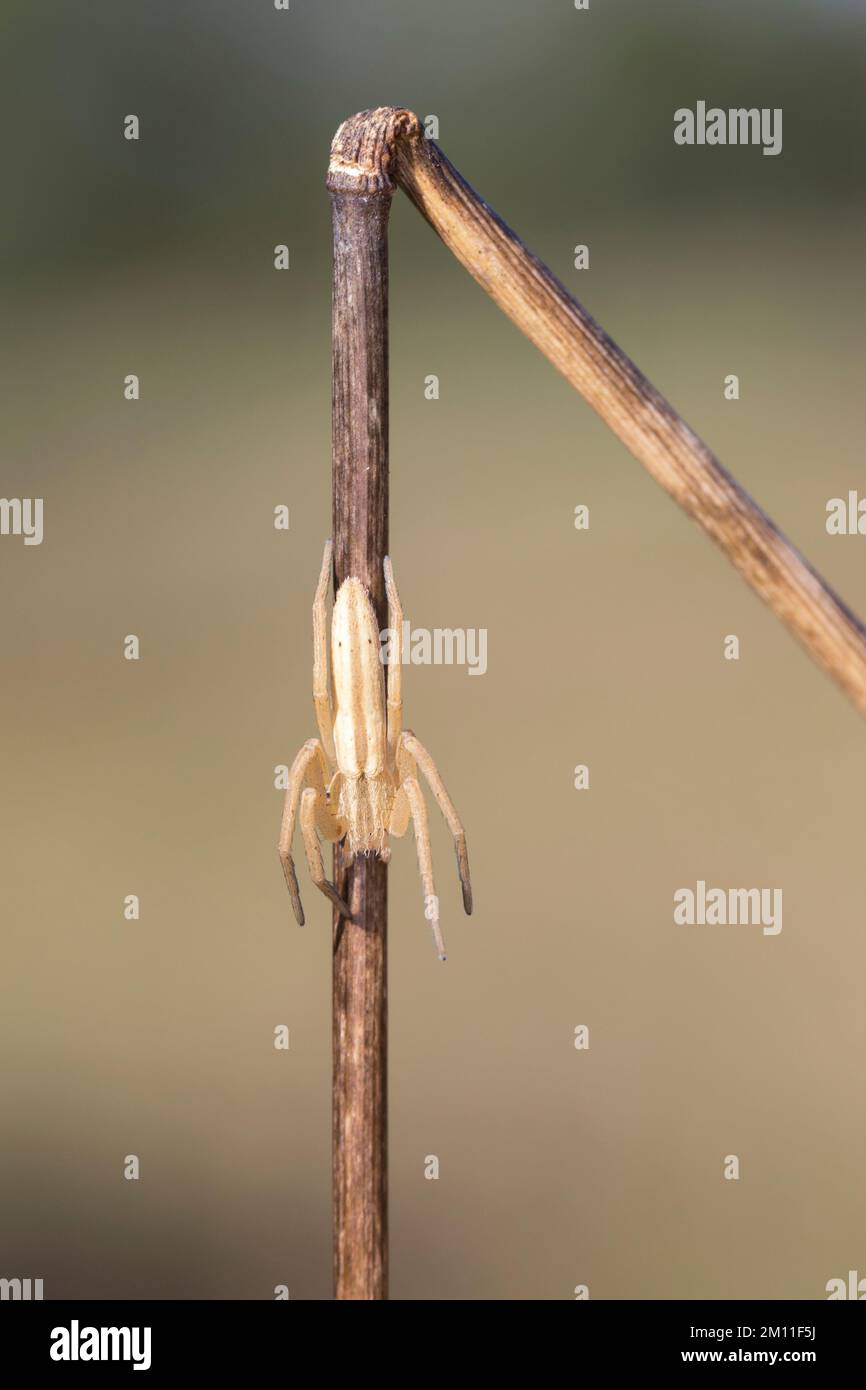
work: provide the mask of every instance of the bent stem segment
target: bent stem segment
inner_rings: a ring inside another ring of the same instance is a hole
[[[466,182],[433,141],[425,139],[418,117],[403,108],[381,108],[354,116],[339,128],[332,149],[332,172],[342,187],[370,188],[400,187],[472,276],[589,403],[655,479],[720,548],[752,588],[852,700],[860,712],[866,715],[866,629],[633,363],[551,273]]]

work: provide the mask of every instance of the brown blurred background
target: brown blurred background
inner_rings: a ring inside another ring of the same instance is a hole
[[[3,16],[4,495],[45,497],[44,545],[1,539],[3,688],[0,1275],[44,1278],[46,1297],[203,1298],[330,1296],[330,913],[300,870],[309,925],[296,929],[274,849],[282,801],[272,775],[313,732],[309,609],[329,520],[329,209],[322,178],[338,121],[364,106],[399,102],[440,119],[440,143],[462,172],[567,283],[858,612],[866,613],[865,539],[827,537],[825,502],[866,484],[863,467],[864,11],[852,2],[595,3],[583,14],[565,0],[399,3],[188,4],[112,2],[58,10],[8,3]],[[478,679],[455,667],[408,667],[405,717],[433,751],[468,828],[477,913],[463,919],[448,834],[431,816],[449,963],[438,966],[425,919],[411,838],[396,844],[391,873],[391,1294],[402,1299],[568,1299],[585,1282],[593,1298],[823,1297],[826,1280],[866,1266],[862,799],[866,756],[863,723],[705,540],[481,292],[398,194],[392,216],[392,557],[412,625],[489,629],[489,672]],[[696,103],[784,108],[784,149],[675,147],[672,111]],[[673,926],[672,892],[701,878],[713,885],[782,887],[784,928]],[[273,246],[290,245],[291,271],[273,270]],[[141,637],[141,661],[122,659],[125,634]],[[125,114],[141,117],[139,143],[122,139]],[[123,898],[140,894],[141,921],[124,921]],[[590,765],[590,791],[572,789],[575,764]],[[140,375],[142,400],[123,400],[126,374]],[[741,638],[740,662],[722,660],[727,633]],[[291,507],[289,534],[272,529],[278,503]],[[740,375],[741,400],[722,399],[726,374]],[[726,1154],[740,1156],[740,1182],[722,1179]],[[575,244],[590,245],[591,269],[573,270]],[[573,530],[575,504],[590,506],[590,531]],[[575,1025],[590,1026],[590,1051],[574,1051]],[[141,1158],[140,1182],[121,1176],[129,1153]],[[292,1030],[288,1054],[272,1047],[279,1023]],[[427,1154],[440,1158],[440,1181],[424,1180]],[[424,400],[424,377],[436,373],[442,396]]]

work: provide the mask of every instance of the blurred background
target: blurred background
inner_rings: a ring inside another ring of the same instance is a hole
[[[600,1],[581,13],[568,0],[333,3],[122,0],[49,10],[8,0],[2,22],[4,495],[45,498],[44,544],[1,539],[3,687],[0,1276],[43,1278],[46,1298],[221,1298],[330,1298],[330,912],[300,868],[308,927],[296,928],[275,851],[282,799],[273,775],[312,733],[310,605],[330,516],[329,205],[323,182],[332,131],[356,109],[396,103],[439,118],[441,146],[466,177],[569,286],[861,616],[866,612],[865,539],[826,535],[826,500],[866,486],[863,466],[865,11],[842,0]],[[392,213],[392,557],[412,626],[488,629],[488,674],[412,665],[405,676],[406,720],[432,750],[468,829],[477,915],[463,918],[449,834],[431,808],[448,963],[438,966],[423,911],[412,838],[396,843],[391,872],[390,1029],[392,1296],[399,1299],[567,1299],[584,1283],[593,1298],[823,1298],[826,1280],[866,1266],[862,796],[866,759],[863,723],[717,553],[477,287],[398,193]],[[675,147],[673,111],[697,103],[784,108],[784,149]],[[674,926],[673,892],[696,884],[784,889],[784,928]],[[740,637],[740,662],[722,660],[725,635]],[[141,1181],[123,1180],[125,1155],[139,1155]],[[124,920],[124,897],[140,895],[141,921]],[[140,636],[141,661],[122,659],[128,633]],[[140,141],[122,138],[126,114],[140,116]],[[140,375],[141,400],[124,400],[126,374]],[[273,269],[276,244],[290,246],[291,270]],[[740,1181],[722,1179],[727,1154],[740,1156]],[[590,269],[574,270],[574,245],[590,246]],[[741,400],[723,399],[727,374],[740,376]],[[577,763],[590,767],[590,790],[573,790]],[[590,507],[590,530],[573,529],[576,504]],[[276,1025],[290,1027],[290,1051],[273,1049]],[[290,531],[273,529],[278,504],[290,506]],[[440,376],[440,400],[424,399],[427,375]],[[578,1024],[590,1028],[590,1050],[574,1050]]]

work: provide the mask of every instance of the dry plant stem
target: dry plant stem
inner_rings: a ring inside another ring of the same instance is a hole
[[[341,1300],[387,1299],[387,866],[376,856],[360,856],[350,864],[343,846],[334,849],[334,883],[352,911],[351,921],[334,914],[333,977],[333,1203],[335,1297]],[[332,433],[334,574],[335,590],[350,574],[362,580],[371,596],[380,630],[387,628],[383,567],[388,541],[388,296],[387,229],[392,189],[343,192],[329,182],[332,196],[333,248],[333,362]]]
[[[849,696],[860,712],[866,714],[866,629],[630,360],[551,273],[477,195],[434,143],[425,139],[416,115],[402,108],[381,108],[352,117],[334,138],[330,177],[344,187],[387,188],[399,185],[454,254],[492,298],[591,405],[638,460],[723,551],[755,591]]]

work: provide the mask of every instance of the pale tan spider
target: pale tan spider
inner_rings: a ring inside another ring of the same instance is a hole
[[[313,696],[320,739],[308,739],[296,757],[289,776],[278,847],[297,922],[305,924],[291,848],[298,808],[307,862],[314,883],[346,918],[352,913],[325,875],[319,837],[332,842],[346,840],[346,857],[375,853],[385,862],[390,858],[388,835],[403,836],[412,819],[426,910],[440,959],[446,959],[434,882],[427,811],[416,772],[420,767],[453,835],[465,911],[472,912],[472,895],[465,833],[432,757],[410,730],[402,731],[402,611],[389,558],[383,560],[391,639],[386,692],[378,629],[370,597],[360,580],[350,576],[341,585],[335,599],[331,627],[331,652],[334,700],[332,704],[328,675],[326,595],[331,571],[332,543],[327,541],[313,607]]]

